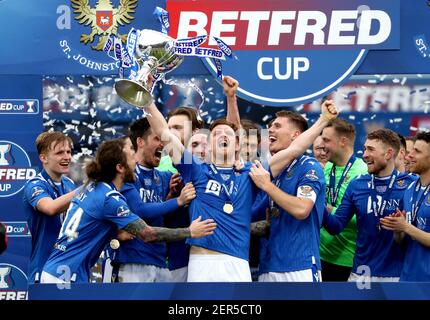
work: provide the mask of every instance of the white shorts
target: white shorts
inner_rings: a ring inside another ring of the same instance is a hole
[[[188,275],[187,282],[251,282],[252,280],[248,261],[239,258],[224,254],[190,254],[188,269]]]
[[[351,273],[348,279],[348,282],[399,282],[400,277],[380,277],[370,276],[372,277],[360,275],[353,273]]]
[[[186,266],[184,267],[169,271],[170,280],[168,281],[173,282],[187,282],[188,271],[188,267]]]
[[[66,284],[66,282],[64,280],[54,276],[44,271],[43,271],[41,275],[40,282],[40,283],[53,284]]]
[[[270,272],[261,274],[258,278],[258,282],[321,282],[322,280],[321,271],[319,270],[315,275],[312,269],[303,270],[291,272]]]
[[[118,277],[118,282],[135,282],[133,283],[142,282],[169,282],[170,275],[169,274],[169,270],[166,268],[161,268],[153,265],[137,264],[131,263],[133,264],[121,264],[119,268]]]

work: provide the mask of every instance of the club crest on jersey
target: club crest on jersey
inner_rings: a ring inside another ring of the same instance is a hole
[[[211,193],[217,196],[221,195],[220,194],[221,189],[221,185],[218,181],[214,180],[209,180],[206,187],[205,192],[206,193]]]
[[[402,187],[405,185],[405,180],[402,179],[402,180],[397,181],[397,186],[401,188]]]
[[[292,170],[288,172],[287,175],[287,179],[291,178],[294,174],[294,171]]]
[[[120,206],[119,208],[118,206],[117,212],[117,216],[125,216],[131,211],[127,208],[129,207],[124,206]]]
[[[304,186],[300,186],[299,189],[299,195],[303,197],[310,197],[312,195],[313,189],[311,186],[305,185]]]
[[[311,180],[318,180],[318,177],[316,171],[312,169],[313,170],[309,170],[305,175],[305,177]]]
[[[152,183],[151,179],[144,179],[144,183],[145,187],[151,186],[152,184]]]
[[[427,198],[426,205],[429,206],[430,206],[430,194]]]

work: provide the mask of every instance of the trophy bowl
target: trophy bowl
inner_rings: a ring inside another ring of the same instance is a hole
[[[131,105],[141,108],[148,106],[152,101],[151,93],[147,85],[149,74],[165,74],[177,68],[183,61],[183,57],[174,53],[174,39],[163,33],[148,29],[144,29],[139,32],[135,54],[135,60],[138,65],[138,69],[137,74],[129,79],[120,79],[115,84],[116,93],[126,102]]]

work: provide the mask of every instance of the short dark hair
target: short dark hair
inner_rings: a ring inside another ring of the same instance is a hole
[[[247,136],[249,136],[251,132],[251,130],[256,130],[257,136],[257,140],[259,144],[261,141],[261,127],[256,123],[248,119],[242,119],[241,122],[242,129],[244,130]]]
[[[308,124],[305,118],[299,113],[294,111],[286,110],[281,110],[283,111],[276,112],[275,116],[277,117],[281,117],[288,118],[291,123],[302,133],[308,129]],[[274,120],[273,120],[269,123],[269,127],[271,126]]]
[[[54,141],[55,143],[54,148],[59,143],[64,142],[68,142],[71,149],[73,147],[73,143],[71,138],[67,136],[62,132],[56,131],[47,132],[49,131],[42,133],[38,135],[35,142],[37,150],[39,155],[50,150],[51,149],[51,145]]]
[[[406,140],[404,136],[398,133],[396,134],[398,135],[400,142],[400,148],[406,149]]]
[[[349,122],[343,119],[339,118],[335,118],[335,119],[330,120],[326,128],[331,127],[335,130],[337,134],[341,136],[345,136],[351,141],[352,145],[354,144],[356,136],[356,131],[354,125],[353,125]]]
[[[406,136],[405,139],[405,141],[410,141],[415,142],[416,137],[412,136]]]
[[[167,121],[172,117],[178,115],[183,115],[187,116],[190,121],[192,122],[192,130],[201,129],[203,126],[203,121],[199,120],[198,117],[197,110],[187,107],[179,107],[169,112],[167,116]]]
[[[224,118],[220,118],[212,122],[209,129],[212,133],[212,130],[217,126],[222,125],[226,125],[230,127],[236,132],[238,130],[237,126],[233,123]]]
[[[379,140],[383,143],[391,147],[395,150],[395,155],[396,157],[398,153],[400,148],[400,140],[397,133],[389,129],[379,129],[372,132],[367,135],[367,139],[372,140]]]
[[[415,140],[415,141],[419,140],[423,140],[424,141],[428,144],[430,144],[430,132],[420,132],[416,135]]]
[[[137,150],[137,139],[140,138],[146,139],[151,133],[151,128],[149,122],[147,118],[140,118],[132,123],[129,128],[129,133],[128,135],[130,139],[135,150]]]
[[[115,139],[103,142],[98,149],[95,159],[90,162],[86,167],[86,171],[87,177],[91,180],[95,182],[111,182],[115,178],[116,174],[116,165],[120,164],[127,167],[127,159],[126,155],[123,150],[125,146],[127,137],[121,137],[123,138]]]

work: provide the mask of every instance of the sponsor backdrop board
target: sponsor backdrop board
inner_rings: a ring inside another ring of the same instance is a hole
[[[7,251],[0,256],[0,299],[25,299],[27,288],[27,266],[31,245],[31,240],[25,216],[23,211],[22,192],[25,182],[40,170],[37,154],[34,143],[36,137],[42,130],[43,101],[42,94],[42,76],[12,76],[0,75],[0,201],[1,205],[0,220],[6,225],[9,242]]]
[[[243,87],[241,98],[256,103],[273,106],[297,105],[306,103],[302,110],[311,113],[316,111],[315,106],[309,103],[345,82],[353,74],[430,74],[429,28],[430,8],[427,0],[373,0],[325,1],[323,6],[320,1],[266,1],[264,7],[259,7],[261,1],[230,1],[136,0],[63,0],[44,0],[42,5],[39,1],[29,0],[14,1],[2,0],[0,4],[0,20],[5,28],[1,28],[0,65],[0,206],[0,220],[6,223],[9,237],[9,249],[0,258],[0,299],[26,299],[26,279],[27,263],[30,250],[30,239],[22,208],[22,184],[40,169],[34,144],[35,137],[42,131],[43,113],[42,76],[57,75],[93,75],[108,76],[117,74],[117,62],[102,52],[106,39],[115,33],[124,39],[131,28],[161,30],[161,25],[153,13],[156,6],[167,8],[171,13],[170,35],[176,37],[180,28],[184,29],[183,11],[190,11],[188,25],[192,29],[197,22],[193,17],[207,17],[207,24],[196,29],[212,34],[212,26],[215,34],[230,44],[236,57],[223,63],[224,71],[237,77]],[[429,127],[430,120],[426,109],[429,100],[426,87],[415,88],[415,85],[427,86],[427,78],[404,82],[400,75],[388,87],[378,89],[385,96],[368,98],[365,93],[350,94],[363,85],[359,82],[347,84],[343,89],[347,99],[338,102],[351,111],[350,120],[360,119],[363,123],[373,119],[374,113],[393,112],[397,114],[388,115],[385,122],[394,125],[408,123],[398,130],[404,134],[414,134],[419,127]],[[186,77],[201,75],[215,78],[212,61],[186,56],[184,64],[171,74]],[[272,36],[273,43],[269,43],[271,26],[277,22],[282,33]],[[360,19],[367,19],[374,22],[368,30],[361,28]],[[274,13],[285,10],[296,12],[287,17]],[[254,104],[250,112],[261,113],[260,105]],[[262,33],[251,33],[249,27],[257,28],[257,21]],[[360,33],[369,35],[367,40],[359,44]],[[297,32],[307,28],[310,33],[297,37]],[[249,12],[258,10],[266,13],[253,17]],[[372,36],[382,34],[380,41],[371,42]],[[287,82],[290,92],[287,96],[279,95],[288,91],[284,89]],[[223,15],[213,16],[215,10],[222,11]],[[238,44],[231,42],[231,37],[238,37]],[[312,21],[321,27],[312,30]],[[307,16],[309,11],[319,11],[315,15]],[[197,36],[191,30],[185,36]],[[368,112],[370,116],[360,116],[361,112]],[[333,11],[349,11],[338,14]]]

